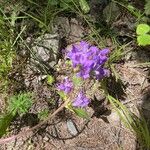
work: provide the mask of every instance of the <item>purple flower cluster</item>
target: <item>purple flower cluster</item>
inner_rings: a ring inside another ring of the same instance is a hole
[[[63,81],[63,82],[57,85],[57,89],[65,92],[66,93],[70,93],[73,88],[73,83],[66,77]]]
[[[68,50],[67,56],[72,62],[74,68],[79,67],[80,69],[80,70],[77,74],[78,76],[84,78],[82,79],[86,79],[88,78],[92,75],[93,75],[97,78],[95,79],[102,79],[104,77],[109,75],[109,71],[107,69],[103,68],[104,64],[107,60],[108,58],[107,56],[109,52],[109,49],[105,49],[101,50],[97,47],[96,46],[92,46],[86,42],[85,41],[81,41],[81,42],[77,44],[73,44],[70,50]]]
[[[79,94],[72,104],[74,107],[84,107],[88,106],[88,105],[90,101],[84,94],[85,93],[81,92]]]
[[[90,45],[90,44],[84,41],[81,41],[81,42],[74,44],[71,47],[67,48],[67,56],[72,62],[74,68],[79,68],[79,70],[77,73],[78,76],[84,78],[82,79],[86,79],[92,76],[93,76],[97,79],[101,79],[104,77],[109,75],[109,70],[105,69],[104,66],[105,63],[108,59],[109,49],[104,49],[100,50],[98,47]],[[87,107],[90,101],[82,91],[77,95],[77,96],[72,103],[72,106],[77,107]],[[69,94],[73,89],[73,85],[72,81],[69,80],[67,76],[63,81],[63,82],[57,85],[57,89],[63,91],[67,94]]]
[[[72,105],[75,107],[85,107],[89,104],[90,100],[85,96],[83,92],[80,92],[76,99],[73,101]],[[62,83],[61,83],[57,85],[57,89],[63,91],[68,94],[69,93],[72,91],[73,87],[73,83],[67,78],[65,78]]]

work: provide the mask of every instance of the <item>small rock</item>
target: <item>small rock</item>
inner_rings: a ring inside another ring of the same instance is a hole
[[[85,33],[85,29],[82,25],[81,22],[80,22],[75,18],[71,18],[70,20],[66,17],[59,17],[56,22],[57,26],[58,25],[61,38],[66,37],[67,43],[73,43],[81,40],[82,38],[83,36],[84,38]]]
[[[56,23],[59,28],[59,33],[61,37],[61,38],[66,37],[68,37],[70,33],[71,30],[70,27],[69,19],[66,17],[58,17],[56,21]]]
[[[81,24],[82,23],[78,22],[75,18],[72,18],[70,22],[70,29],[71,31],[70,32],[69,39],[71,43],[74,42],[80,41],[82,38],[83,36],[84,38],[84,33],[85,33],[84,29]]]
[[[118,112],[112,111],[112,113],[107,117],[108,121],[112,124],[115,124],[116,125],[120,123],[120,119],[118,114],[116,113]]]
[[[45,142],[49,141],[49,139],[46,135],[43,139]]]
[[[78,134],[77,128],[76,127],[74,123],[71,119],[68,119],[67,122],[68,131],[73,135],[74,135],[74,136]]]
[[[39,82],[47,78],[47,75],[40,75],[39,77],[38,75],[38,80]]]

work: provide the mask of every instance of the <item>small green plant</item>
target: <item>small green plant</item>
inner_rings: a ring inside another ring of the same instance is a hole
[[[18,113],[20,115],[21,115],[25,114],[32,105],[32,99],[31,101],[32,95],[31,93],[21,93],[19,94],[14,96],[10,98],[10,100],[8,110],[10,112],[14,115],[16,115]]]
[[[150,30],[150,26],[147,24],[139,24],[137,27],[136,32],[138,36],[137,35],[137,39],[138,45],[143,46],[150,45],[150,33],[149,35]]]
[[[30,93],[20,93],[20,94],[13,96],[9,99],[11,100],[9,101],[7,110],[5,114],[1,114],[0,119],[0,137],[2,137],[6,132],[6,131],[14,117],[16,116],[16,114],[22,115],[26,113],[32,105],[32,94]]]
[[[141,113],[141,118],[140,118],[134,114],[125,106],[118,100],[109,95],[107,97],[109,101],[112,105],[118,114],[121,120],[127,128],[128,128],[133,132],[135,133],[138,139],[141,143],[143,146],[144,147],[148,149],[150,148],[150,132],[147,124],[146,121],[142,115]]]

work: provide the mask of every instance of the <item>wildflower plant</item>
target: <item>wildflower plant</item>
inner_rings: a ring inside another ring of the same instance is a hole
[[[79,73],[78,71],[77,76],[82,77],[84,79],[86,79],[93,75],[97,79],[102,79],[104,77],[109,75],[109,71],[103,67],[108,58],[107,56],[109,52],[109,49],[105,49],[101,50],[97,47],[96,46],[92,46],[86,42],[84,41],[82,41],[78,44],[76,44],[72,45],[71,49],[68,53],[67,56],[72,62],[74,68],[79,67]]]
[[[89,104],[91,100],[89,99],[91,99],[87,94],[85,89],[84,88],[84,84],[77,84],[82,81],[83,81],[83,83],[87,81],[91,81],[92,79],[96,80],[100,80],[104,78],[109,76],[109,70],[104,67],[105,64],[108,59],[109,49],[104,49],[100,50],[97,46],[94,46],[85,41],[81,41],[81,42],[73,44],[65,49],[65,57],[67,61],[69,59],[71,63],[70,68],[73,72],[73,78],[71,74],[69,77],[64,77],[64,78],[61,82],[57,84],[57,87],[58,93],[63,100],[65,100],[69,99],[70,101],[66,107],[67,108],[75,113],[79,116],[85,118],[89,117],[88,116],[86,112],[85,112],[83,108],[86,108]],[[68,65],[68,64],[69,63],[65,64]]]

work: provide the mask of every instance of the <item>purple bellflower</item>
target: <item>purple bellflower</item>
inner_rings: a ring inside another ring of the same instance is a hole
[[[80,71],[76,74],[79,76],[83,78],[84,79],[86,79],[90,77],[91,73],[93,73],[96,78],[97,79],[101,79],[109,74],[107,69],[103,68],[103,67],[105,63],[108,59],[109,49],[103,49],[101,50],[97,47],[96,46],[92,46],[85,41],[81,41],[80,43],[73,44],[71,48],[69,50],[67,54],[67,56],[72,62],[74,68],[79,67],[80,69]]]
[[[66,77],[63,81],[63,82],[57,85],[57,89],[65,92],[66,93],[70,93],[73,88],[73,83]]]
[[[72,104],[74,107],[84,107],[88,106],[88,105],[90,101],[83,93],[84,92],[80,92],[79,94]]]

